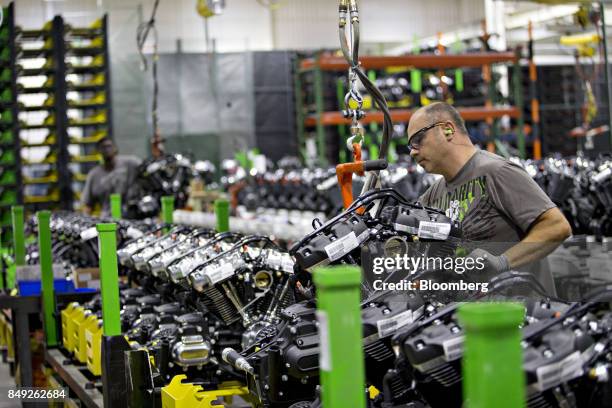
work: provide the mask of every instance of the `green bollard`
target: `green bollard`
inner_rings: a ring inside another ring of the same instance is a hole
[[[96,226],[98,232],[99,248],[100,252],[99,257],[103,328],[103,333],[101,347],[101,360],[102,388],[104,407],[126,406],[126,402],[128,386],[126,382],[126,368],[124,360],[124,353],[131,349],[126,339],[121,333],[117,254],[116,231],[116,223],[101,223]]]
[[[115,193],[110,195],[110,203],[111,215],[113,219],[120,220],[122,216],[121,201],[121,195],[117,193]]]
[[[162,213],[161,214],[162,222],[168,224],[172,224],[173,222],[174,200],[174,196],[161,196]],[[164,233],[168,233],[170,229],[168,228],[164,228]]]
[[[173,222],[174,200],[174,196],[163,196],[161,198],[162,212],[161,217],[162,215],[162,222],[170,224]]]
[[[12,218],[13,240],[15,258],[15,264],[19,266],[25,265],[25,245],[24,222],[24,210],[23,206],[11,206]]]
[[[116,241],[116,224],[112,223],[101,223],[96,226],[98,234],[100,252],[99,257],[102,305],[103,327],[103,334],[106,336],[118,336],[121,334],[120,313],[119,309],[120,305],[119,298],[118,271]]]
[[[313,277],[317,290],[317,317],[319,325],[320,341],[320,371],[322,391],[322,406],[326,408],[366,408],[364,362],[360,301],[361,270],[357,267],[346,266],[317,268],[314,272]]]
[[[464,88],[463,70],[459,68],[455,70],[455,87],[458,92],[463,92]]]
[[[226,199],[217,199],[214,203],[216,218],[217,227],[216,225],[217,232],[225,232],[229,231],[229,201]]]
[[[522,350],[520,345],[521,337],[519,326],[523,322],[524,308],[521,304],[513,303],[471,303],[460,306],[459,319],[465,330],[465,350],[462,364],[463,370],[463,384],[464,406],[471,408],[518,408],[525,407],[525,380],[522,365]]]
[[[53,347],[57,345],[57,329],[54,315],[55,309],[54,279],[52,257],[52,246],[50,226],[50,212],[45,210],[37,212],[38,230],[38,240],[42,287],[43,320],[46,342],[47,346]]]

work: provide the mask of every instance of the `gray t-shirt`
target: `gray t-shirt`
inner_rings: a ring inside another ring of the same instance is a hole
[[[526,234],[532,223],[544,212],[556,206],[522,167],[487,151],[478,150],[451,181],[441,178],[428,189],[419,199],[422,204],[443,210],[449,217],[462,222],[464,239],[470,241],[515,243],[521,240]]]
[[[97,204],[101,204],[103,214],[108,214],[110,211],[110,195],[114,193],[118,193],[122,195],[122,199],[125,199],[129,187],[134,181],[136,174],[136,169],[140,165],[141,161],[137,156],[130,156],[118,155],[116,158],[116,165],[110,172],[101,165],[96,166],[88,173],[85,185],[82,193],[81,202],[89,207],[93,207]]]

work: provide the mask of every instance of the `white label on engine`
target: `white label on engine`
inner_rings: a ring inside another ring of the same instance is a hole
[[[134,239],[142,237],[144,235],[143,232],[131,226],[127,228],[126,234],[129,238]]]
[[[394,223],[394,229],[397,231],[403,232],[414,235],[417,234],[418,234],[418,229],[414,227],[412,227],[397,223]]]
[[[434,222],[420,221],[419,224],[418,235],[420,238],[429,239],[443,240],[447,239],[451,229],[451,225],[448,223],[442,223]]]
[[[281,266],[281,255],[278,253],[274,251],[270,251],[268,254],[267,261],[268,265],[272,268],[277,269]]]
[[[574,352],[561,361],[537,368],[536,373],[537,380],[536,387],[539,391],[544,391],[552,387],[568,381],[583,374],[582,360],[578,351]]]
[[[601,182],[606,180],[612,173],[612,169],[608,167],[604,170],[592,176],[592,180],[596,182],[597,183],[601,183]]]
[[[293,273],[294,269],[294,265],[295,261],[289,256],[284,256],[282,260],[281,270],[287,273]]]
[[[318,326],[319,334],[320,345],[319,360],[319,366],[321,370],[330,371],[332,370],[331,362],[331,358],[329,338],[329,331],[327,313],[324,311],[317,310],[316,315],[319,327]]]
[[[225,263],[210,272],[206,272],[206,274],[209,278],[211,280],[211,284],[215,284],[218,282],[228,278],[232,276],[234,272],[234,269],[231,263]]]
[[[98,233],[96,227],[90,227],[90,228],[83,230],[80,234],[81,240],[86,241],[92,239],[98,236]]]
[[[370,231],[371,230],[367,229],[363,231],[357,238],[360,244],[362,244],[370,235]]]
[[[354,249],[358,247],[360,243],[353,231],[346,235],[327,245],[325,249],[330,261],[334,261],[341,258],[347,254]]]
[[[407,310],[392,317],[384,319],[377,321],[378,334],[380,338],[386,337],[392,334],[402,327],[412,323],[414,319],[412,310]]]
[[[455,360],[461,357],[463,353],[463,348],[464,336],[459,336],[445,341],[442,344],[442,346],[444,351],[445,359],[448,362]]]

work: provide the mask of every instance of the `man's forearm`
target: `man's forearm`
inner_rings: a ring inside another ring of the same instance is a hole
[[[511,269],[514,269],[536,261],[546,256],[556,249],[562,242],[528,242],[522,241],[507,250],[504,254],[507,258]]]
[[[509,249],[504,254],[507,258],[512,269],[534,262],[544,257],[556,249],[571,233],[571,228],[564,217],[558,209],[555,208],[548,211],[541,216],[532,227],[525,238],[520,242]]]

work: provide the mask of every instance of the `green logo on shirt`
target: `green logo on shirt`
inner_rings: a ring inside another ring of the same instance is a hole
[[[444,210],[451,219],[455,220],[462,221],[471,209],[475,207],[474,202],[487,198],[486,182],[487,184],[486,176],[480,176],[480,177],[470,180],[456,188],[442,197],[434,201],[432,206]]]

